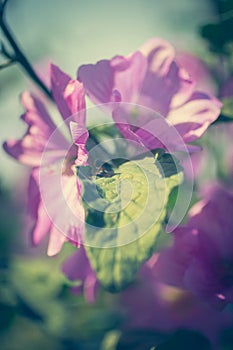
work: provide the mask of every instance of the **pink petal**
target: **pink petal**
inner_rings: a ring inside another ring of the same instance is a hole
[[[85,97],[85,91],[83,87],[83,84],[76,80],[71,80],[73,81],[70,81],[66,88],[64,92],[64,97],[67,104],[70,110],[73,115],[77,114],[77,116],[75,116],[75,120],[83,125],[86,123],[86,113],[85,108],[86,110]]]
[[[21,102],[27,113],[23,114],[22,118],[29,126],[31,125],[35,125],[39,127],[45,134],[45,135],[50,136],[51,132],[55,129],[55,125],[51,119],[46,109],[40,100],[28,92],[24,92],[21,96]]]
[[[189,74],[192,80],[196,82],[196,87],[197,89],[207,93],[214,94],[216,93],[216,87],[213,78],[207,65],[199,58],[189,53],[185,52],[178,52],[176,55],[176,60],[179,65],[189,72]]]
[[[138,117],[134,118],[131,110],[127,108],[119,107],[113,111],[113,118],[118,128],[124,137],[128,140],[134,141],[134,146],[138,145],[138,151],[145,152],[152,150],[156,148],[164,148],[170,151],[179,150],[185,150],[186,152],[186,147],[181,137],[173,126],[166,121],[166,119],[152,111],[144,108],[139,108],[138,113]]]
[[[39,150],[30,149],[30,147],[25,147],[22,145],[22,141],[10,140],[6,141],[8,142],[4,142],[3,147],[6,153],[20,162],[26,165],[33,166],[39,166],[41,162],[41,151]]]
[[[39,205],[40,203],[40,193],[38,183],[38,175],[39,177],[38,170],[34,168],[30,176],[28,188],[28,211],[31,216],[35,219],[37,218],[37,214]]]
[[[39,174],[38,169],[33,169],[30,178],[28,192],[28,210],[29,212],[36,221],[33,229],[31,235],[33,244],[36,245],[40,242],[49,231],[51,227],[51,222],[49,217],[43,204],[40,196],[39,181]]]
[[[70,256],[67,259],[63,264],[62,269],[63,273],[71,280],[80,280],[84,281],[87,276],[91,273],[93,273],[89,260],[86,254],[85,248],[81,245],[79,249],[74,253]]]
[[[210,95],[203,93],[199,92],[195,92],[187,102],[181,106],[170,111],[167,117],[168,121],[172,123],[177,129],[180,134],[186,142],[191,142],[198,138],[202,136],[211,123],[215,121],[219,117],[221,107],[221,103],[217,99]]]
[[[187,227],[179,227],[174,233],[174,243],[172,247],[166,249],[160,253],[158,259],[155,264],[154,269],[154,275],[162,282],[167,283],[171,285],[179,287],[183,287],[183,281],[186,270],[189,265],[194,253],[198,243],[198,238],[195,231]]]
[[[60,169],[58,167],[57,171],[50,172],[48,168],[40,171],[40,185],[41,193],[45,207],[46,207],[48,214],[54,226],[74,244],[78,246],[83,237],[85,226],[85,214],[80,195],[80,189],[75,175],[70,175],[62,174]]]
[[[80,67],[78,73],[78,77],[83,83],[87,93],[94,103],[100,103],[117,102],[121,100],[127,102],[136,102],[138,92],[140,89],[147,67],[146,60],[140,52],[136,52],[128,57],[118,56],[115,57],[110,60],[104,60],[100,61],[95,65],[85,65]]]
[[[76,80],[72,80],[68,75],[63,72],[55,65],[51,65],[51,83],[53,96],[60,112],[64,120],[80,112],[79,120],[82,119],[82,123],[85,124],[85,92],[83,86],[83,84]]]
[[[23,114],[21,118],[28,126],[28,128],[25,134],[21,140],[9,140],[3,144],[4,150],[11,156],[16,159],[20,162],[32,166],[39,166],[41,161],[41,157],[45,146],[49,137],[55,129],[55,126],[43,105],[38,99],[31,95],[27,92],[24,92],[21,97],[22,103],[26,110],[25,114]]]
[[[133,54],[127,57],[118,56],[114,57],[111,61],[111,66],[114,72],[114,88],[112,89],[119,91],[121,98],[122,102],[127,102],[136,103],[137,101],[139,92],[141,88],[142,82],[145,76],[147,68],[147,62],[144,56],[138,51]]]
[[[67,239],[53,224],[50,233],[50,237],[47,251],[47,255],[49,256],[53,256],[59,253],[63,245],[67,240]]]
[[[85,126],[82,126],[82,125],[75,122],[70,122],[70,128],[71,134],[74,144],[78,146],[78,149],[77,158],[75,162],[76,165],[79,166],[83,165],[87,165],[88,156],[88,152],[85,147],[89,134]]]
[[[114,72],[111,66],[111,61],[107,60],[103,60],[96,63],[95,65],[91,64],[81,66],[78,71],[78,78],[83,84],[88,96],[92,99],[94,103],[98,104],[107,103],[111,101],[112,93],[114,86]]]
[[[142,54],[148,59],[149,68],[147,68],[153,72],[158,72],[162,76],[166,75],[169,69],[171,64],[175,57],[175,52],[173,46],[171,45],[166,41],[160,38],[151,38],[142,45],[139,49]]]
[[[83,246],[79,246],[81,247],[65,261],[62,267],[63,273],[71,280],[79,280],[82,282],[82,286],[75,287],[72,289],[75,293],[79,294],[83,291],[86,299],[89,303],[93,303],[95,301],[96,295],[98,288],[98,282],[95,273],[92,269],[84,248]]]
[[[73,142],[78,146],[81,145],[85,145],[87,141],[89,135],[87,130],[85,126],[84,126],[80,123],[75,122],[71,121],[70,124],[70,129]]]
[[[41,201],[38,207],[38,211],[37,214],[36,223],[32,231],[32,243],[35,245],[37,245],[45,236],[49,231],[51,227],[51,222],[46,210],[44,207],[42,202]]]
[[[141,104],[151,108],[165,116],[166,116],[170,108],[180,105],[186,101],[190,96],[193,90],[194,86],[187,72],[179,67],[175,61],[175,53],[173,47],[167,42],[158,38],[154,38],[145,43],[140,50],[147,57],[148,63],[148,69],[142,88]]]

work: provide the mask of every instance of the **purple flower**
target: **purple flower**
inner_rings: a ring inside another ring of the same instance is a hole
[[[207,64],[198,57],[192,54],[185,52],[178,52],[176,56],[177,61],[179,65],[185,69],[189,74],[191,79],[196,82],[196,88],[201,90],[202,91],[212,94],[216,94],[217,90],[216,82],[215,81]]]
[[[208,93],[197,90],[186,69],[180,67],[177,63],[174,49],[169,43],[159,38],[148,40],[138,51],[126,57],[116,56],[110,60],[102,60],[95,64],[84,65],[79,68],[78,77],[83,83],[87,93],[94,103],[101,104],[116,102],[125,102],[135,104],[127,107],[123,104],[111,104],[113,111],[113,117],[123,136],[142,144],[150,149],[161,147],[177,149],[183,149],[180,139],[175,137],[174,129],[167,127],[170,123],[174,126],[185,143],[189,143],[201,137],[211,123],[216,120],[220,112],[221,104],[215,97]],[[159,119],[155,118],[155,112],[161,114],[168,123],[164,123]],[[143,112],[141,106],[151,109]],[[135,111],[135,105],[139,105],[139,109]]]
[[[155,254],[142,268],[137,281],[120,295],[120,300],[123,305],[126,316],[124,327],[128,329],[152,329],[156,331],[169,333],[181,329],[188,329],[202,333],[217,347],[221,331],[233,324],[232,314],[226,310],[220,312],[209,305],[200,301],[195,295],[190,292],[180,288],[170,286],[164,283],[158,282],[155,277],[155,271],[157,263],[157,257]]]
[[[65,275],[72,281],[79,281],[81,285],[71,288],[73,292],[78,294],[83,293],[88,303],[93,303],[95,300],[99,285],[95,273],[92,269],[84,248],[83,246],[79,246],[81,247],[63,263],[62,270]]]
[[[85,104],[84,89],[82,84],[76,80],[73,80],[54,65],[51,65],[51,86],[54,99],[64,121],[68,120],[69,117],[74,116],[70,125],[70,131],[73,141],[71,144],[62,134],[56,127],[42,103],[35,97],[27,92],[23,93],[21,99],[25,112],[21,118],[27,125],[27,131],[21,140],[10,140],[4,143],[4,149],[8,154],[22,163],[33,167],[30,177],[28,195],[29,199],[28,204],[29,211],[35,222],[32,232],[32,241],[36,246],[48,232],[50,235],[48,249],[48,255],[53,255],[58,253],[66,240],[71,241],[74,245],[79,245],[84,228],[84,209],[82,205],[80,196],[81,186],[80,182],[76,179],[75,165],[85,165],[87,161],[87,153],[85,146],[88,136],[88,132],[85,126]],[[46,191],[46,195],[54,209],[52,218],[46,206],[43,202],[41,192],[41,181],[43,181],[43,190]],[[56,130],[56,138],[48,144],[48,140]],[[60,182],[59,187],[54,179],[59,178]]]
[[[155,275],[162,281],[173,285],[182,287],[193,292],[198,297],[220,308],[224,306],[228,303],[233,303],[233,197],[233,193],[219,185],[213,184],[205,190],[204,199],[199,202],[191,209],[187,226],[176,230],[174,234],[174,243],[172,247],[161,253],[155,268]]]

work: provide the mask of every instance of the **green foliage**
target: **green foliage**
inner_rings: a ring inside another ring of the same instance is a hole
[[[172,189],[180,183],[182,176],[180,169],[172,157],[159,149],[155,156],[124,163],[117,168],[111,177],[96,177],[94,184],[89,180],[84,181],[84,193],[85,205],[88,212],[85,241],[87,254],[101,284],[108,290],[112,292],[118,292],[127,286],[134,278],[142,263],[151,257],[154,252],[158,251],[160,247],[169,236],[163,232],[163,228],[169,196]]]
[[[120,334],[119,332],[111,332],[106,336],[102,345],[101,350],[122,350],[126,349],[143,350],[188,350],[211,350],[212,348],[210,342],[201,334],[197,332],[189,330],[180,330],[173,334],[165,333],[160,333],[153,330],[145,329],[136,329],[124,331]],[[106,347],[110,344],[110,347]]]
[[[212,348],[211,344],[210,343],[207,338],[206,338],[201,334],[200,333],[188,330],[180,330],[182,331],[177,331],[169,340],[155,348],[158,350],[172,350],[176,349],[183,350],[189,349],[190,350],[197,350],[195,349],[204,350],[211,350]]]
[[[222,100],[223,105],[222,109],[221,114],[217,121],[232,122],[233,120],[233,98],[225,98],[223,99]]]
[[[233,340],[233,329],[232,327],[228,329],[224,329],[221,335],[220,344],[221,342],[221,350],[232,350]]]
[[[162,343],[166,340],[168,336],[165,334],[146,329],[145,330],[139,329],[134,329],[136,330],[132,330],[123,332],[119,338],[117,343],[114,349],[117,350],[131,349],[138,350],[148,350],[157,349],[157,345]]]
[[[201,27],[200,33],[203,38],[208,41],[211,51],[218,53],[224,54],[228,54],[231,52],[230,45],[233,41],[233,18],[232,14],[233,8],[233,0],[226,0],[224,1],[213,1],[215,4],[215,10],[217,15],[217,19],[215,22],[207,24]]]

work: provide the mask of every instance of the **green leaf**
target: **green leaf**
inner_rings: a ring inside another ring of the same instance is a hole
[[[216,7],[216,11],[217,13],[215,22],[204,25],[200,28],[200,33],[203,38],[209,43],[210,50],[214,52],[219,54],[230,55],[232,54],[231,44],[233,43],[233,30],[232,32],[233,22],[232,12],[233,10],[233,0],[227,0],[223,1],[215,1]]]
[[[154,156],[125,163],[116,169],[113,176],[96,178],[94,183],[89,180],[84,181],[84,199],[86,208],[88,212],[85,238],[87,254],[101,284],[109,291],[116,292],[126,287],[134,278],[136,273],[143,262],[150,258],[153,253],[159,249],[160,244],[164,245],[164,240],[170,236],[163,232],[163,225],[166,214],[166,208],[170,191],[182,181],[182,172],[174,173],[175,160],[160,149]]]
[[[221,117],[222,116],[229,120],[229,121],[233,121],[233,98],[226,98],[222,100],[223,105],[221,113]]]

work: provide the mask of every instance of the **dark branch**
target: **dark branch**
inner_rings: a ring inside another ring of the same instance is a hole
[[[8,61],[7,61],[2,64],[0,64],[0,70],[4,69],[11,66],[17,62],[14,60],[10,60]]]
[[[5,46],[3,42],[1,42],[0,45],[0,53],[3,57],[8,59],[11,60],[15,60],[15,56],[14,58],[13,55],[9,53]]]
[[[1,0],[0,7],[0,16],[3,17],[4,15],[6,6],[8,2],[8,0],[3,0],[2,2]]]
[[[13,60],[18,62],[23,68],[30,77],[41,89],[51,100],[53,100],[51,92],[38,76],[34,70],[32,66],[28,60],[20,47],[17,42],[13,34],[9,28],[5,20],[4,15],[4,10],[7,1],[3,1],[5,2],[0,6],[0,26],[4,35],[12,49],[14,53],[13,57],[7,52],[3,44],[1,46],[1,53],[6,57]]]

